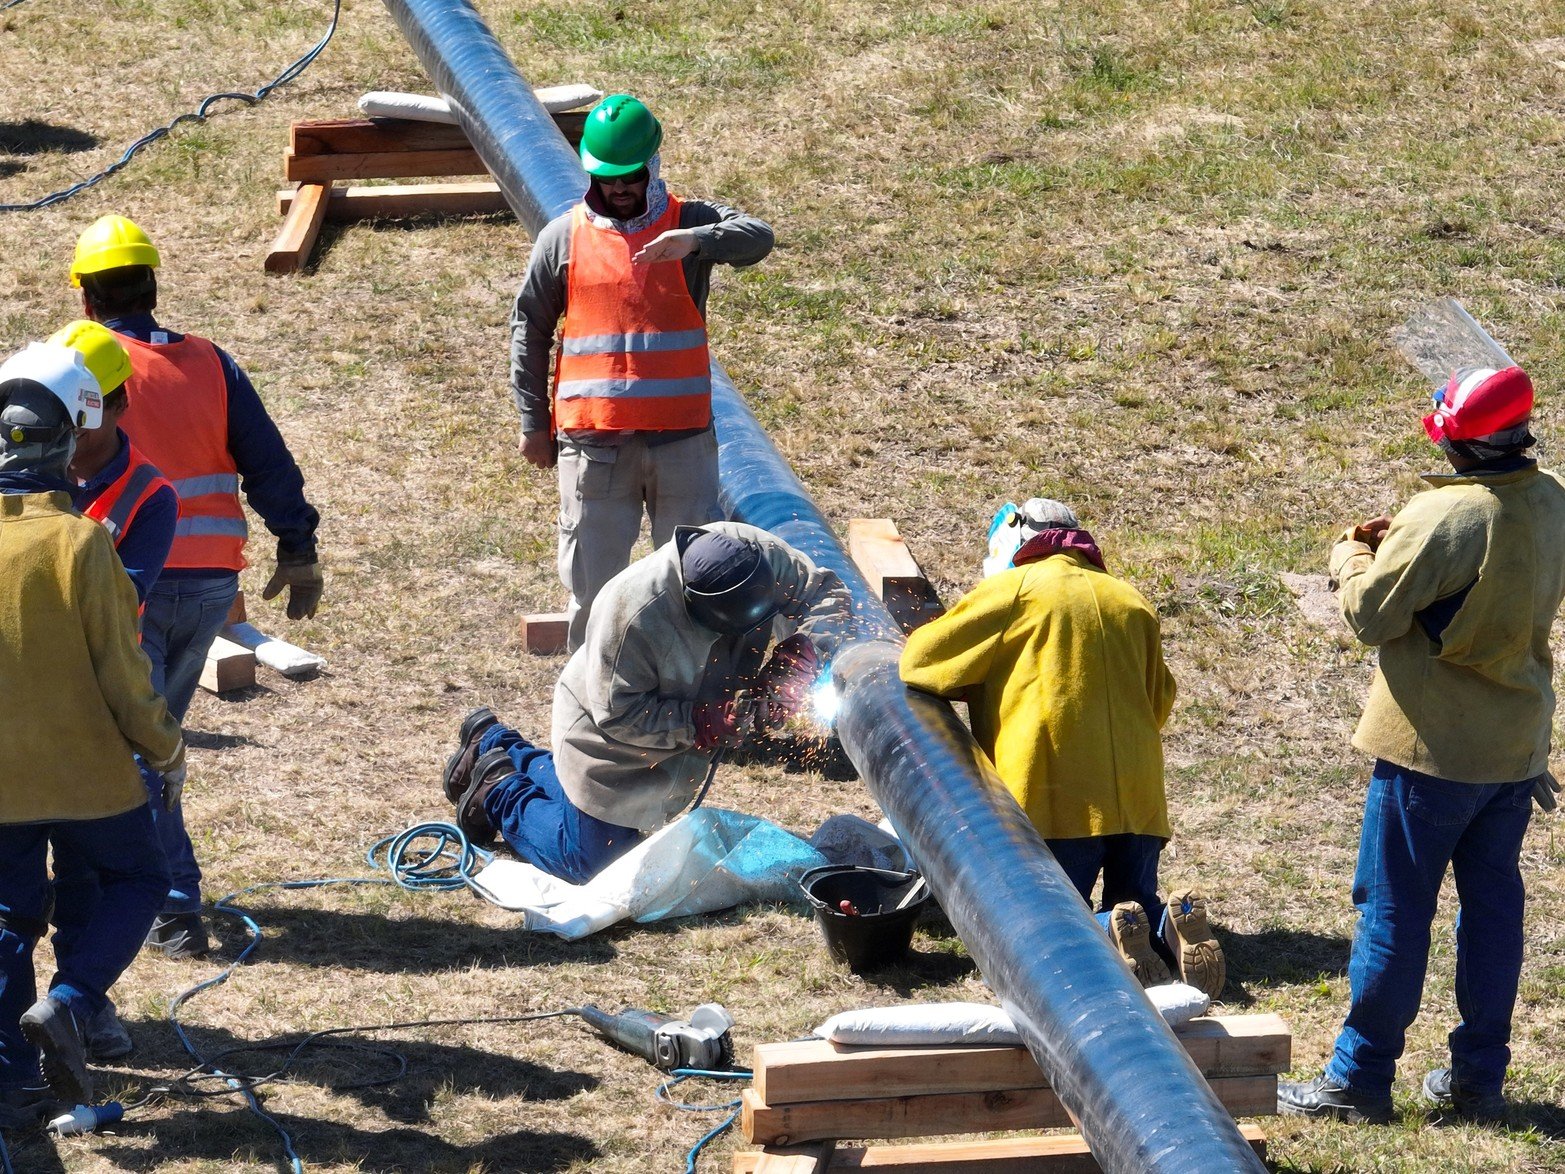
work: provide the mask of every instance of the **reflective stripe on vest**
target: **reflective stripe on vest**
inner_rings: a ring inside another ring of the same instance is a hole
[[[137,448],[169,478],[179,498],[179,515],[167,567],[239,570],[245,566],[243,547],[248,531],[240,499],[238,470],[228,449],[228,390],[217,348],[209,341],[190,334],[175,343],[152,344],[119,334],[131,357],[133,374],[127,384],[130,400],[120,424]]]
[[[116,480],[108,485],[83,511],[86,516],[102,523],[109,532],[117,547],[131,526],[142,505],[162,487],[169,484],[157,469],[132,444],[128,448],[126,469]]]
[[[659,235],[679,225],[680,202],[671,195],[666,213],[645,229],[629,235],[593,222],[580,204],[572,212],[566,308],[556,370],[554,409],[556,431],[660,431],[704,428],[711,423],[711,389],[706,326],[687,288],[681,262],[634,265],[630,258]]]

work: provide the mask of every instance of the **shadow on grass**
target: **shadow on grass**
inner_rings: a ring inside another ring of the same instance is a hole
[[[781,767],[786,773],[805,773],[817,775],[829,781],[850,781],[858,779],[858,774],[836,738],[822,739],[786,736],[775,738],[767,737],[752,739],[730,752],[729,760],[737,765],[773,765]]]
[[[1222,946],[1226,960],[1229,986],[1227,993],[1237,992],[1243,997],[1236,1001],[1249,1002],[1251,998],[1240,989],[1245,983],[1309,983],[1326,976],[1334,977],[1346,974],[1351,946],[1350,938],[1338,935],[1326,935],[1304,930],[1270,929],[1248,934],[1234,931],[1215,924],[1213,930]]]
[[[27,169],[26,164],[12,160],[0,160],[0,179],[9,178],[21,173]]]
[[[199,749],[220,751],[234,749],[244,746],[253,746],[257,744],[255,739],[247,735],[222,734],[186,728],[185,737],[188,747]]]
[[[26,1171],[30,1174],[62,1174],[67,1168],[56,1152],[54,1139],[39,1131],[6,1132],[4,1140],[12,1166],[18,1172]]]
[[[278,1113],[273,1116],[290,1137],[306,1169],[322,1164],[344,1164],[369,1172],[431,1171],[443,1174],[469,1174],[473,1169],[555,1171],[602,1156],[595,1141],[575,1134],[516,1131],[490,1136],[471,1144],[456,1144],[410,1127],[380,1130]],[[263,1123],[247,1112],[237,1110],[224,1113],[190,1111],[169,1119],[139,1123],[128,1120],[116,1129],[128,1138],[152,1136],[156,1143],[150,1147],[109,1143],[93,1149],[117,1169],[140,1171],[159,1169],[182,1159],[227,1164],[238,1156],[260,1164],[275,1158],[281,1168],[282,1141]]]
[[[418,1125],[429,1123],[437,1100],[445,1094],[522,1098],[531,1103],[565,1100],[601,1084],[597,1076],[522,1059],[511,1053],[547,1053],[538,1030],[550,1020],[503,1025],[453,1026],[425,1029],[412,1028],[331,1036],[305,1047],[288,1071],[287,1084],[312,1086],[351,1098],[401,1124]],[[308,1033],[290,1031],[271,1038],[247,1040],[215,1027],[187,1027],[187,1032],[208,1063],[229,1072],[261,1078],[274,1072]],[[194,1064],[167,1019],[130,1023],[136,1043],[135,1068],[103,1076],[105,1090],[124,1079],[132,1083],[111,1093],[115,1098],[133,1100],[145,1086],[139,1082],[165,1083],[170,1072],[186,1071]],[[481,1029],[491,1041],[499,1031],[507,1035],[504,1053],[421,1038],[431,1030],[450,1032]],[[508,1009],[503,1005],[485,1009],[487,1014],[505,1015]],[[583,1039],[596,1039],[582,1024]],[[218,1086],[208,1081],[199,1087],[209,1091]]]
[[[299,908],[242,901],[238,904],[260,924],[265,938],[250,959],[258,963],[277,962],[388,973],[432,973],[469,969],[476,966],[514,967],[565,963],[608,963],[619,952],[600,935],[571,943],[550,935],[524,932],[519,914],[513,927],[493,928],[433,917],[389,918],[381,913]],[[218,915],[210,923],[221,943],[218,958],[231,961],[244,947],[249,936],[234,918]]]
[[[0,153],[28,156],[49,153],[75,153],[89,150],[97,146],[100,140],[96,136],[75,128],[46,123],[35,119],[28,119],[21,122],[0,122]]]

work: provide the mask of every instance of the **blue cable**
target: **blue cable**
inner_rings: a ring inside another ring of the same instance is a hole
[[[469,888],[478,889],[471,878],[478,866],[490,864],[495,855],[472,844],[457,825],[439,822],[427,822],[415,825],[395,835],[382,838],[370,846],[365,859],[372,869],[390,871],[392,882],[407,891],[451,891]],[[426,836],[434,839],[433,847],[415,853],[412,845]]]
[[[0,1170],[5,1174],[14,1174],[14,1169],[11,1162],[9,1152],[4,1140],[3,1135],[0,1135]],[[14,0],[14,2],[19,2],[19,0]]]
[[[668,1095],[671,1088],[689,1078],[720,1079],[750,1079],[754,1075],[750,1070],[740,1069],[720,1071],[682,1068],[671,1071],[671,1078],[660,1083],[655,1092],[656,1099],[677,1109],[689,1112],[713,1112],[732,1110],[725,1120],[702,1136],[686,1154],[685,1174],[696,1174],[696,1164],[700,1153],[708,1144],[729,1129],[739,1117],[742,1103],[740,1099],[709,1105],[695,1105],[674,1100]]]
[[[327,47],[337,28],[341,10],[341,0],[334,0],[334,12],[325,33],[312,48],[285,68],[274,78],[252,93],[238,92],[220,92],[207,97],[191,112],[181,113],[164,125],[149,132],[130,144],[116,161],[94,175],[31,202],[0,205],[0,212],[39,210],[67,200],[123,169],[140,150],[166,136],[182,123],[188,121],[205,122],[214,104],[225,99],[254,105],[265,99],[271,92],[302,74]],[[8,0],[0,9],[11,8],[22,0]]]

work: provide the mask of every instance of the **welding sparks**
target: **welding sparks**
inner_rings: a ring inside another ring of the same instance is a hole
[[[834,725],[840,706],[840,698],[831,679],[829,665],[811,689],[810,695],[812,715],[815,722],[828,733]]]

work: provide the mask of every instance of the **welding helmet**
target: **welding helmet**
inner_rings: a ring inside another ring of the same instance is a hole
[[[771,566],[758,544],[699,527],[676,527],[674,541],[679,554],[685,604],[692,619],[708,629],[731,635],[743,634],[773,617],[779,610],[778,590]]]

